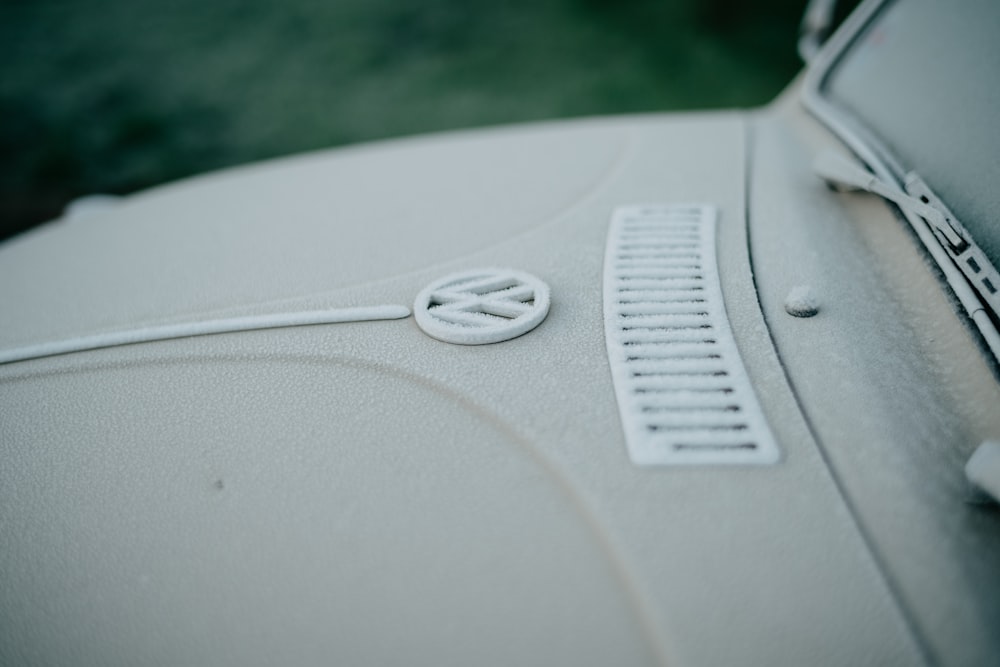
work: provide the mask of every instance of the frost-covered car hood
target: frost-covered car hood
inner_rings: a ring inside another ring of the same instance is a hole
[[[797,196],[804,145],[833,142],[787,102],[763,112],[649,116],[550,124],[422,138],[326,152],[211,175],[130,197],[112,210],[58,221],[0,247],[0,347],[7,349],[131,328],[327,308],[412,304],[419,290],[448,273],[478,267],[510,267],[544,279],[551,290],[551,310],[538,328],[510,341],[480,346],[453,345],[428,337],[411,318],[196,336],[54,356],[1,365],[2,399],[0,658],[74,664],[176,663],[703,664],[918,663],[926,656],[925,630],[868,532],[866,484],[845,490],[838,466],[817,443],[816,429],[855,438],[817,419],[823,405],[799,407],[790,377],[821,399],[803,344],[823,338],[779,312],[786,288],[806,281],[822,292],[834,275],[808,260],[804,274],[780,258],[791,213],[822,200],[824,220],[851,216],[814,180]],[[609,221],[618,206],[648,202],[709,204],[716,209],[719,276],[733,335],[780,452],[773,465],[666,468],[637,466],[629,459],[606,351],[602,285]],[[770,217],[770,224],[747,227],[747,211]],[[886,209],[867,204],[877,220],[892,220]]]

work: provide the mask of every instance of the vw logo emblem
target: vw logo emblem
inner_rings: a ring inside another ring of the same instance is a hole
[[[537,277],[520,271],[496,268],[467,271],[448,275],[429,285],[418,294],[414,306],[415,319],[420,328],[431,337],[450,343],[470,345],[494,343],[512,339],[533,329],[545,319],[550,305],[550,288]]]

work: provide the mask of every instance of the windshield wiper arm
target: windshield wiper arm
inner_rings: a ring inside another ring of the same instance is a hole
[[[955,295],[982,334],[984,340],[996,359],[1000,360],[1000,332],[996,323],[1000,316],[1000,274],[982,250],[970,239],[959,221],[955,220],[946,207],[915,173],[908,174],[905,192],[839,154],[828,151],[820,154],[814,164],[814,171],[835,189],[860,190],[876,194],[899,206],[943,272]],[[917,228],[915,221],[918,217],[928,223]]]
[[[829,184],[841,189],[860,190],[876,194],[906,210],[916,214],[923,218],[946,239],[953,252],[960,253],[968,246],[968,242],[960,235],[950,223],[948,217],[938,209],[906,193],[839,154],[832,151],[823,151],[817,158],[814,164],[814,171]]]

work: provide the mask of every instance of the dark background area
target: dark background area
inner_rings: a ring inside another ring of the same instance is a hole
[[[0,239],[57,216],[68,200],[92,193],[125,194],[193,174],[280,155],[388,137],[457,128],[586,115],[760,105],[774,97],[801,67],[794,45],[805,0],[765,0],[751,3],[726,0],[333,0],[165,0],[153,3],[130,0],[0,0]]]

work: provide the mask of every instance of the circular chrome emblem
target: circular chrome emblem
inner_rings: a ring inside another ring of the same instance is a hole
[[[550,291],[545,283],[532,275],[516,270],[491,268],[461,272],[449,275],[432,283],[419,293],[414,304],[415,319],[422,330],[434,338],[451,343],[470,345],[487,344],[508,340],[528,332],[542,322],[548,313],[550,302]]]

